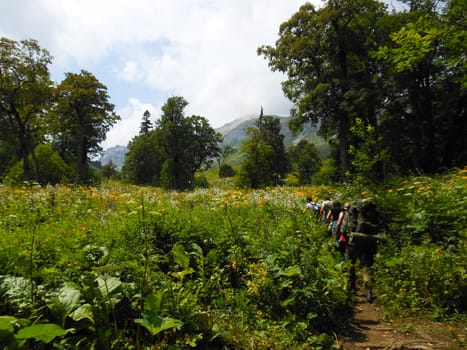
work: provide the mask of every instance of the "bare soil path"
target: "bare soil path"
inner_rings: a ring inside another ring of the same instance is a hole
[[[447,349],[454,350],[467,349],[467,325],[461,324],[454,325],[450,324],[434,322],[425,322],[421,323],[410,320],[400,321],[396,324],[385,322],[380,318],[380,311],[375,303],[370,304],[362,294],[357,294],[353,320],[349,328],[344,331],[343,334],[337,337],[338,342],[342,350],[400,350],[404,349],[417,350],[443,350]]]

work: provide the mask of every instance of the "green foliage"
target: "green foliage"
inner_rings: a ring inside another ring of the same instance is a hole
[[[46,132],[45,127],[45,117],[51,106],[53,90],[48,67],[52,60],[51,56],[48,51],[40,47],[36,40],[23,40],[18,42],[2,37],[0,41],[0,117],[1,141],[14,144],[13,150],[17,152],[15,156],[16,160],[23,159],[23,180],[30,181],[34,173],[37,177],[38,165],[34,157],[34,149],[43,139]],[[29,158],[32,154],[34,162],[30,165]]]
[[[373,179],[381,179],[390,174],[406,175],[419,172],[432,174],[444,168],[461,167],[466,163],[467,153],[462,139],[467,129],[465,114],[466,88],[466,26],[464,2],[458,0],[444,1],[402,1],[408,5],[408,10],[388,12],[383,2],[370,0],[330,0],[319,8],[309,3],[305,4],[285,22],[280,25],[279,37],[274,46],[261,46],[257,51],[267,59],[272,70],[286,73],[286,79],[282,85],[284,93],[293,102],[291,128],[298,131],[306,122],[319,126],[319,135],[335,143],[337,152],[334,156],[342,175],[355,171]],[[361,140],[350,132],[355,126],[356,116],[376,131],[369,160],[364,157],[370,145],[363,146]],[[391,160],[391,164],[369,164],[380,157]],[[355,165],[367,168],[355,170]],[[358,165],[361,157],[365,165]],[[358,153],[357,159],[351,159]]]
[[[157,343],[161,347],[244,347],[252,341],[259,345],[277,341],[279,348],[290,348],[300,344],[317,345],[330,344],[330,338],[320,334],[328,332],[339,322],[334,316],[349,309],[349,300],[345,291],[345,275],[333,269],[338,257],[328,255],[320,225],[310,231],[310,222],[301,210],[301,197],[285,192],[252,192],[204,190],[187,193],[166,192],[140,188],[77,188],[73,190],[59,186],[45,189],[24,188],[15,190],[3,187],[2,205],[10,209],[2,215],[2,234],[11,239],[1,240],[0,263],[5,274],[2,278],[0,309],[3,313],[33,321],[39,317],[42,324],[56,325],[49,344],[60,347],[110,349],[137,343],[146,346]],[[11,329],[10,323],[2,321],[2,342],[16,341],[15,334],[29,325]],[[25,227],[36,227],[34,249],[27,238]],[[28,345],[45,339],[38,333],[27,340]],[[29,222],[31,209],[37,219],[34,225]]]
[[[162,317],[158,315],[161,309],[161,305],[164,295],[160,292],[156,294],[152,294],[147,297],[142,319],[135,319],[135,323],[139,324],[148,330],[151,335],[154,336],[166,330],[173,329],[173,328],[178,329],[182,328],[183,323],[179,320],[174,319],[169,317]]]
[[[311,184],[312,182],[313,174],[317,173],[321,166],[321,161],[319,157],[318,151],[314,144],[309,142],[306,140],[300,140],[297,145],[290,147],[288,152],[292,165],[294,169],[298,174],[298,180],[300,184]]]
[[[73,172],[69,165],[65,163],[58,153],[59,152],[54,151],[50,144],[41,144],[35,148],[35,156],[38,163],[36,182],[43,186],[49,184],[54,185],[60,183],[68,183],[72,178]],[[13,184],[20,184],[24,176],[23,161],[20,161],[10,168],[6,175],[6,182]],[[30,156],[28,161],[32,162],[32,156]]]
[[[184,109],[188,103],[184,97],[170,97],[162,108],[163,114],[153,130],[148,130],[133,139],[128,146],[129,150],[126,156],[122,171],[123,177],[132,183],[159,186],[168,189],[184,190],[193,187],[195,173],[204,167],[209,168],[212,162],[213,157],[217,156],[219,151],[218,144],[222,139],[221,135],[215,132],[204,117],[194,115],[189,117],[184,116]]]
[[[232,177],[236,175],[235,171],[232,166],[228,164],[223,164],[219,169],[219,177],[222,178]]]
[[[53,129],[53,141],[57,148],[62,152],[62,156],[76,166],[76,183],[83,183],[89,181],[90,177],[88,173],[88,158],[93,155],[97,155],[102,149],[99,144],[106,139],[106,134],[110,129],[120,118],[114,111],[115,106],[109,102],[110,98],[107,92],[107,87],[97,80],[95,76],[89,72],[82,70],[79,74],[67,73],[65,79],[57,86],[57,102],[52,121]]]
[[[339,177],[339,170],[334,159],[328,158],[323,160],[320,170],[313,176],[312,180],[313,184],[317,185],[321,184],[330,185],[334,183]]]
[[[117,178],[119,174],[117,167],[111,160],[109,163],[103,165],[100,169],[100,173],[104,178],[108,179]]]
[[[285,94],[294,104],[292,127],[298,128],[305,123],[319,124],[319,133],[327,139],[337,138],[339,150],[340,168],[345,172],[348,168],[348,136],[352,115],[359,115],[366,121],[375,124],[375,109],[382,97],[378,95],[379,89],[373,76],[376,61],[369,56],[369,52],[377,48],[381,36],[385,35],[378,26],[379,20],[385,16],[384,5],[376,1],[367,0],[339,1],[329,1],[318,9],[309,3],[304,4],[290,19],[281,24],[275,47],[263,46],[258,49],[258,53],[266,57],[272,70],[278,70],[287,74],[287,79],[282,85]]]
[[[443,318],[448,314],[465,312],[467,308],[466,300],[467,294],[467,273],[466,266],[467,260],[462,252],[466,253],[466,244],[461,242],[457,251],[437,245],[427,243],[420,246],[406,246],[395,256],[379,261],[377,266],[378,274],[378,282],[377,286],[379,302],[384,306],[386,315],[393,317],[397,315],[397,317],[423,314],[436,318]]]
[[[269,186],[282,184],[286,175],[289,171],[290,166],[283,141],[284,137],[280,132],[281,127],[279,119],[271,116],[263,116],[263,111],[261,108],[261,112],[255,127],[250,127],[246,131],[249,138],[244,141],[240,150],[245,153],[245,158],[242,163],[237,183],[240,187],[255,188],[263,188]]]
[[[125,157],[125,161],[122,167],[122,175],[123,179],[131,183],[139,185],[151,185],[156,186],[160,185],[160,178],[162,159],[162,152],[158,146],[158,131],[153,130],[145,134],[139,135],[131,140],[128,146],[128,151]]]
[[[401,179],[395,179],[387,186],[373,188],[360,193],[353,193],[347,198],[370,197],[377,203],[381,216],[380,229],[386,236],[386,240],[380,243],[373,275],[376,283],[377,299],[387,318],[407,316],[429,317],[437,319],[442,319],[465,314],[467,310],[466,298],[467,282],[465,268],[467,262],[466,227],[465,211],[467,194],[466,178],[466,169],[432,177],[423,176]]]
[[[419,177],[392,180],[391,186],[374,186],[363,191],[359,186],[333,186],[333,193],[327,187],[275,188],[264,190],[222,190],[214,188],[182,192],[105,183],[100,188],[36,187],[12,188],[6,185],[0,188],[1,221],[0,266],[2,272],[0,288],[0,311],[4,316],[0,317],[0,343],[11,348],[42,346],[83,349],[114,349],[156,346],[160,348],[258,348],[297,349],[317,348],[332,349],[333,333],[346,327],[351,314],[353,304],[348,288],[347,263],[340,264],[340,254],[334,250],[334,241],[325,234],[327,228],[304,211],[305,197],[322,198],[331,193],[346,201],[372,197],[381,215],[380,229],[387,237],[380,244],[372,274],[375,284],[376,301],[387,317],[423,314],[439,319],[455,316],[462,319],[466,311],[466,235],[465,226],[466,170],[461,170],[431,178]],[[44,338],[43,329],[50,330]]]
[[[349,129],[355,139],[354,144],[350,145],[349,152],[351,159],[351,170],[347,175],[352,178],[354,182],[365,184],[373,182],[384,181],[384,178],[379,178],[384,175],[384,171],[379,170],[386,168],[386,164],[388,163],[388,155],[386,150],[381,148],[382,137],[377,135],[375,127],[365,124],[362,119],[356,117],[355,124]]]

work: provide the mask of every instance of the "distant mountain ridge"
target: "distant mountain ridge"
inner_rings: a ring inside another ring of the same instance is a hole
[[[258,120],[257,116],[252,116],[250,117],[237,119],[215,130],[222,134],[224,138],[223,145],[229,145],[233,147],[239,147],[247,137],[246,132],[247,128],[255,125],[256,121]],[[287,147],[294,144],[303,139],[306,139],[312,141],[318,138],[317,133],[317,129],[309,124],[303,126],[303,130],[296,135],[295,136],[289,128],[288,124],[292,117],[288,117],[272,115],[280,120],[281,128],[281,132],[284,136],[284,143]]]
[[[247,136],[245,131],[249,127],[254,126],[256,121],[258,120],[258,116],[251,114],[234,120],[216,129],[215,130],[223,135],[224,139],[223,144],[225,146],[229,145],[235,148],[239,148]],[[327,144],[317,136],[317,129],[308,124],[304,126],[302,131],[296,135],[292,133],[288,126],[291,117],[287,117],[274,115],[273,116],[280,119],[281,127],[281,132],[284,136],[284,143],[287,147],[295,144],[302,139],[306,139],[312,142],[317,146],[321,153],[327,153]],[[99,160],[102,165],[112,162],[120,171],[125,159],[125,155],[128,151],[127,146],[116,145],[118,146],[107,148],[99,159]]]

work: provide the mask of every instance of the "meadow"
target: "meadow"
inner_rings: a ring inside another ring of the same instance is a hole
[[[433,177],[414,177],[399,179],[371,189],[348,184],[332,187],[277,187],[264,190],[200,189],[189,192],[170,192],[155,188],[130,186],[114,182],[106,182],[97,187],[36,186],[0,187],[0,348],[5,349],[271,349],[331,349],[335,344],[335,336],[351,317],[353,301],[348,284],[348,262],[341,264],[333,239],[326,235],[326,226],[304,209],[307,195],[320,200],[328,195],[344,202],[361,198],[372,198],[381,213],[381,232],[386,238],[380,244],[373,270],[376,300],[388,319],[404,316],[465,322],[467,309],[467,245],[466,240],[467,172],[464,168]]]

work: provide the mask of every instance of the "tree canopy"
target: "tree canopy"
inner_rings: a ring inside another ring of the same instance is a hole
[[[268,186],[282,184],[286,175],[290,169],[290,165],[289,160],[285,151],[284,140],[284,136],[280,132],[281,129],[280,120],[271,116],[263,115],[262,107],[260,114],[255,126],[247,128],[246,132],[248,137],[242,145],[240,150],[245,153],[245,158],[241,165],[241,169],[239,175],[238,184],[243,187],[259,188],[263,188]]]
[[[97,80],[94,75],[83,70],[79,74],[67,73],[65,78],[57,88],[57,101],[56,105],[55,142],[62,151],[66,149],[68,156],[72,157],[76,165],[76,174],[77,182],[83,182],[88,179],[87,164],[90,156],[99,154],[102,150],[100,143],[106,139],[106,134],[110,129],[120,118],[114,111],[114,106],[110,101],[106,86]]]
[[[23,180],[30,180],[31,176],[30,161],[30,155],[34,165],[34,176],[38,178],[39,166],[33,150],[42,141],[45,133],[43,129],[44,119],[51,105],[53,89],[53,84],[50,78],[48,66],[52,61],[52,57],[47,50],[41,48],[36,40],[23,40],[18,42],[5,38],[0,38],[0,136],[6,152],[13,151],[13,153],[4,153],[4,161],[10,164],[21,159],[23,163]]]
[[[330,0],[318,10],[308,2],[280,26],[279,37],[274,46],[265,45],[258,48],[258,53],[267,59],[272,70],[284,72],[287,78],[282,85],[284,93],[293,103],[291,128],[298,130],[307,122],[318,124],[320,134],[337,146],[341,175],[362,170],[354,167],[357,149],[369,146],[355,131],[358,123],[374,129],[373,137],[379,141],[379,152],[384,152],[386,165],[374,164],[372,171],[391,171],[399,174],[417,171],[432,173],[441,167],[463,166],[466,162],[466,150],[462,135],[467,131],[466,111],[466,32],[465,5],[460,1],[404,0],[405,10],[388,12],[384,3],[373,0]]]
[[[206,118],[197,115],[185,116],[184,110],[188,103],[182,96],[176,96],[168,99],[162,107],[162,114],[160,120],[156,121],[154,129],[135,137],[129,144],[129,148],[122,171],[129,181],[139,184],[146,184],[179,190],[186,189],[192,187],[195,173],[204,165],[209,166],[220,151],[218,145],[223,139],[210,125]]]

